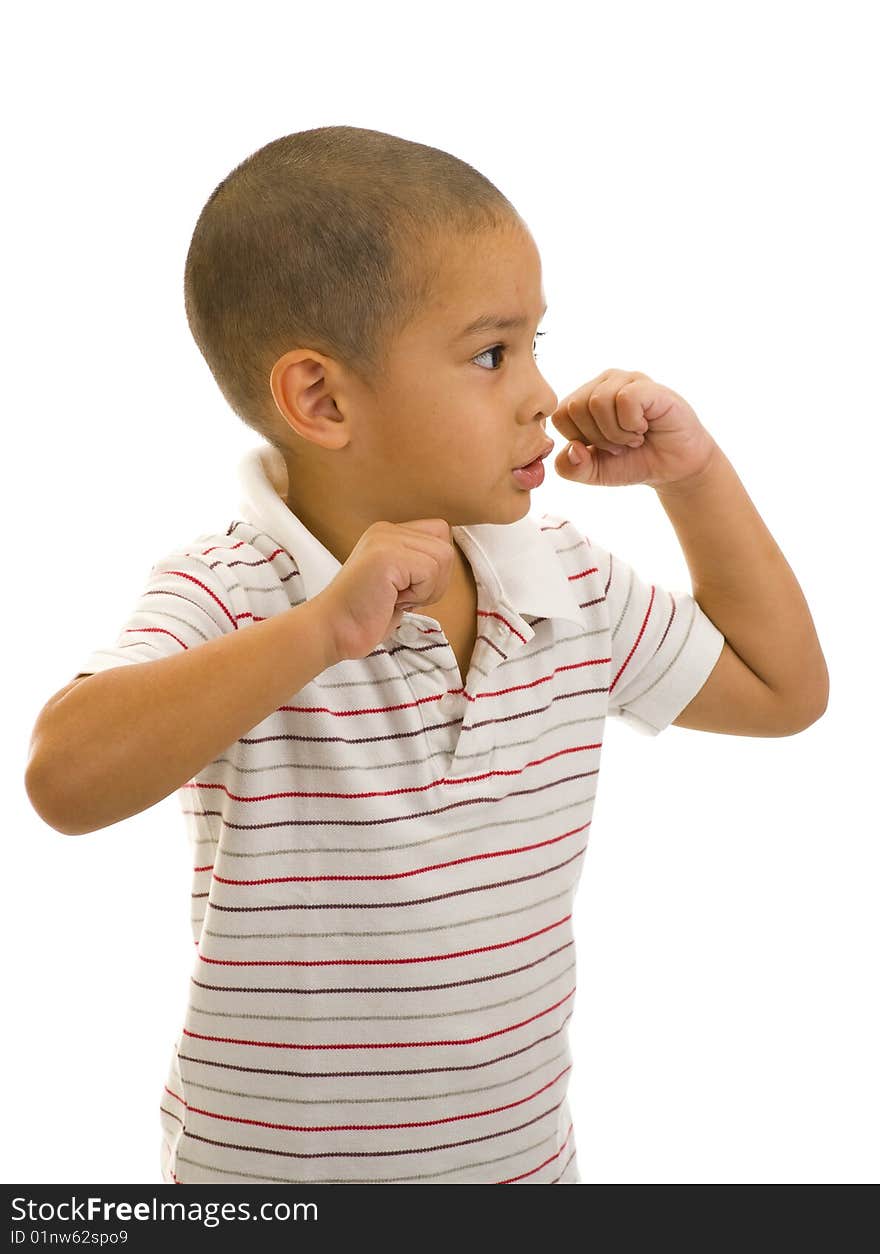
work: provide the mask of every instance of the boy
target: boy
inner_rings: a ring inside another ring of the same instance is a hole
[[[538,252],[523,220],[490,181],[448,153],[360,127],[326,127],[279,138],[244,160],[213,192],[197,222],[186,263],[185,300],[192,333],[230,406],[264,439],[242,462],[239,511],[158,562],[115,645],[92,653],[74,682],[48,701],[35,725],[25,785],[36,811],[59,832],[79,835],[121,821],[178,790],[194,855],[191,997],[161,1099],[161,1178],[168,1183],[579,1183],[575,1139],[565,1093],[572,1062],[566,1035],[576,993],[571,907],[588,839],[607,715],[654,736],[669,725],[753,736],[794,734],[820,717],[827,700],[827,670],[800,587],[725,457],[684,399],[640,373],[608,370],[559,403],[530,351],[545,307]],[[563,517],[530,515],[530,491],[542,482],[548,417],[583,458],[577,466],[560,452],[556,472],[582,484],[651,483],[677,531],[694,581],[693,597],[651,585]]]

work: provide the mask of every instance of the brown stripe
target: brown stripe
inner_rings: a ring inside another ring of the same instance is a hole
[[[383,1105],[389,1103],[407,1103],[419,1101],[445,1101],[452,1097],[474,1095],[505,1087],[534,1075],[538,1071],[568,1056],[567,1046],[523,1072],[500,1081],[475,1087],[427,1093],[396,1096],[342,1098],[336,1095],[332,1097],[302,1098],[234,1090],[198,1082],[188,1075],[180,1074],[184,1089],[200,1089],[225,1095],[279,1104],[312,1105]]]
[[[568,865],[586,852],[586,846],[565,860],[535,873],[484,884],[479,884],[464,888],[414,899],[396,901],[362,902],[351,902],[287,903],[264,906],[228,906],[211,902],[212,912],[227,912],[248,913],[285,910],[350,909],[383,909],[423,905],[460,896],[501,888],[541,878]],[[199,893],[191,897],[206,897],[209,893]]]
[[[289,741],[335,745],[360,745],[407,739],[456,726],[462,722],[461,718],[429,724],[425,723],[419,726],[390,733],[348,738],[341,735],[328,736],[285,733],[251,738],[239,737],[240,744],[268,744],[280,741]],[[607,686],[598,686],[557,693],[548,701],[511,714],[489,717],[476,721],[461,729],[463,733],[546,713],[559,701],[609,692]],[[599,665],[608,662],[609,658],[599,658],[594,664]],[[347,715],[355,716],[353,712],[343,711]]]
[[[309,1179],[291,1178],[219,1167],[179,1155],[177,1161],[198,1167],[210,1172],[228,1174],[248,1179],[273,1183],[296,1184],[389,1184],[436,1180],[446,1176],[455,1175],[462,1171],[488,1167],[537,1150],[555,1140],[555,1131],[546,1136],[510,1153],[483,1160],[472,1161],[466,1166],[458,1166],[440,1171],[419,1173],[405,1176],[379,1177],[321,1177]]]
[[[228,820],[223,810],[206,809],[190,810],[183,808],[183,814],[221,818],[223,829],[249,831],[257,831],[295,826],[300,827],[379,827],[401,822],[416,822],[460,808],[482,804],[502,804],[514,798],[535,795],[549,789],[597,775],[599,767],[590,770],[558,778],[532,788],[514,789],[500,796],[488,795],[466,798],[430,809],[368,819],[353,819],[338,815],[324,819],[288,819],[262,823],[235,823]],[[594,749],[599,750],[602,745],[597,743]]]
[[[510,918],[525,912],[556,902],[572,893],[574,885],[569,881],[562,889],[544,898],[536,898],[514,908],[418,927],[399,928],[391,930],[376,928],[358,931],[348,931],[337,928],[322,932],[311,932],[285,931],[273,933],[234,932],[229,933],[203,927],[202,936],[240,941],[272,939],[336,939],[341,938],[370,939],[434,934],[440,932],[460,929],[491,921]]]
[[[446,755],[446,750],[441,748],[409,759],[395,759],[385,762],[353,765],[349,762],[339,764],[292,761],[275,762],[254,766],[242,766],[235,758],[222,756],[213,760],[208,766],[231,766],[240,777],[285,769],[319,771],[325,774],[350,772],[354,770],[384,771],[419,766]],[[579,716],[573,719],[561,721],[551,726],[542,727],[542,735],[549,736],[569,728],[580,727],[589,719]],[[501,751],[530,746],[534,743],[535,737],[528,735],[519,740],[507,741],[497,746]],[[465,731],[478,730],[493,723],[528,717],[528,713],[517,713],[502,719],[491,719],[471,724]],[[324,738],[286,735],[282,738],[323,742]],[[423,729],[417,729],[404,734],[409,737],[419,734]],[[261,742],[279,739],[283,737],[266,737]],[[605,715],[595,715],[593,721],[600,721]],[[346,744],[351,744],[349,740],[342,740]]]
[[[490,815],[476,815],[478,822],[469,826],[448,827],[420,839],[411,838],[409,833],[401,833],[402,838],[387,844],[378,844],[373,841],[366,845],[348,846],[331,845],[321,841],[320,854],[364,854],[410,852],[464,837],[477,838],[485,833],[494,834],[499,826]],[[505,819],[505,829],[536,825],[544,820],[567,814],[594,800],[594,796],[565,801],[554,807],[549,806],[532,814],[524,813],[518,817]],[[316,850],[313,842],[300,847],[287,845],[258,849],[249,841],[244,848],[222,850],[226,858],[247,859],[295,855],[314,856]],[[216,849],[216,840],[210,842]]]
[[[243,1020],[297,1022],[305,1023],[376,1022],[387,1021],[398,1022],[448,1018],[474,1014],[474,1006],[446,1010],[425,1011],[417,1014],[406,1014],[399,1010],[387,1015],[374,1014],[352,1015],[295,1015],[251,1012],[242,1010],[225,1011],[196,1005],[190,1002],[189,1010],[210,1017],[222,1017]],[[544,990],[575,967],[574,959],[570,964],[540,983],[499,1001],[481,1003],[479,1008],[480,1013],[511,1005]]]

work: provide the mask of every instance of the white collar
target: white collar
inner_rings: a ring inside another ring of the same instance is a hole
[[[531,514],[509,524],[477,524],[451,527],[453,537],[472,564],[475,573],[492,590],[498,602],[520,613],[546,618],[561,617],[583,624],[583,615],[568,578],[552,544]],[[280,451],[266,442],[249,450],[239,463],[238,476],[240,496],[239,517],[264,531],[292,555],[302,578],[307,600],[315,596],[336,576],[342,565],[287,506],[287,468]]]

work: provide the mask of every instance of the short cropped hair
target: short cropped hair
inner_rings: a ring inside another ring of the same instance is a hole
[[[478,233],[524,222],[511,203],[484,175],[462,160],[442,150],[375,130],[340,125],[321,127],[278,137],[244,159],[218,184],[200,212],[187,253],[184,276],[184,308],[193,337],[228,404],[246,424],[279,449],[288,431],[275,405],[269,382],[272,365],[292,347],[312,347],[349,368],[369,388],[374,389],[394,338],[425,305],[441,264],[443,234]]]

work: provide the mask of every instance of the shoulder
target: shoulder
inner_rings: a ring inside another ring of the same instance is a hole
[[[304,599],[302,579],[293,555],[253,523],[236,517],[225,523],[168,547],[162,557],[152,565],[141,609],[147,604],[152,614],[164,610],[172,614],[195,615],[204,626],[205,620],[215,621],[224,630],[235,629],[285,611]]]
[[[250,522],[233,518],[225,527],[201,532],[190,540],[175,546],[161,561],[161,565],[182,558],[205,567],[228,587],[242,585],[266,591],[288,582],[298,571],[295,557],[269,535]]]

